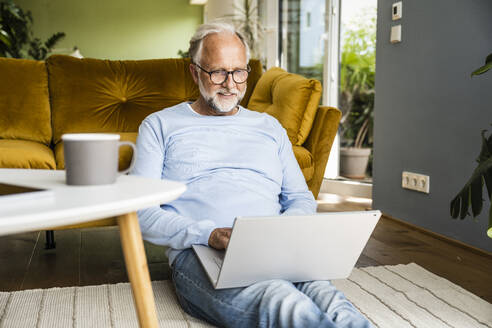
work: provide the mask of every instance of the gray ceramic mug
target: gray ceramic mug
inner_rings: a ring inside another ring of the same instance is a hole
[[[62,135],[66,175],[66,183],[69,185],[98,185],[111,184],[115,182],[118,175],[127,173],[133,168],[136,157],[136,147],[134,143],[125,141],[119,141],[120,137],[118,134],[94,133],[80,133],[76,134],[66,134]],[[129,168],[122,171],[118,171],[119,149],[122,145],[127,145],[133,148],[133,156]]]

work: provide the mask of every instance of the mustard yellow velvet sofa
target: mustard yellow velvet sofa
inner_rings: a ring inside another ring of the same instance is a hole
[[[135,142],[139,125],[144,118],[151,113],[184,101],[195,100],[198,96],[198,90],[189,73],[189,59],[167,59],[128,61],[115,61],[92,59],[81,59],[60,55],[53,55],[45,61],[0,58],[0,168],[64,169],[62,134],[72,132],[108,132],[121,134],[121,139]],[[247,92],[241,104],[249,109],[266,112],[277,118],[286,129],[293,146],[293,150],[311,191],[317,197],[323,177],[324,171],[340,118],[340,112],[334,108],[318,106],[321,93],[321,85],[319,81],[307,79],[275,67],[264,74],[259,61],[253,59],[250,63],[252,70],[249,76]],[[120,155],[120,168],[129,165],[131,154],[129,149],[123,149]],[[105,225],[114,221],[103,220],[89,225]]]

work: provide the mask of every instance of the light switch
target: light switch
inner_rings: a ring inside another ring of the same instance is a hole
[[[402,18],[402,1],[395,3],[392,6],[392,21],[397,20]]]
[[[390,42],[392,43],[396,43],[401,42],[401,25],[391,26],[391,31]]]

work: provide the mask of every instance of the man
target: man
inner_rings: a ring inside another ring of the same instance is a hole
[[[154,243],[171,246],[168,255],[172,270],[172,276],[179,302],[187,313],[222,327],[371,327],[370,323],[361,315],[329,281],[299,283],[277,280],[261,282],[245,288],[214,290],[194,253],[190,248],[192,244],[203,244],[221,250],[227,247],[234,218],[238,216],[259,216],[315,213],[316,203],[306,184],[285,131],[276,119],[268,115],[248,110],[238,105],[245,93],[248,73],[249,49],[242,36],[230,25],[222,23],[201,25],[190,41],[191,73],[200,90],[200,97],[194,103],[182,103],[150,115],[141,124],[137,141],[138,153],[134,174],[150,177],[183,181],[187,186],[187,191],[178,199],[168,204],[139,211],[138,215],[144,239]]]

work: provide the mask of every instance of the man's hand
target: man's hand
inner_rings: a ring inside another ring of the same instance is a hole
[[[226,249],[229,242],[230,236],[231,236],[232,228],[215,228],[210,235],[208,242],[209,246],[218,250],[221,250]]]

